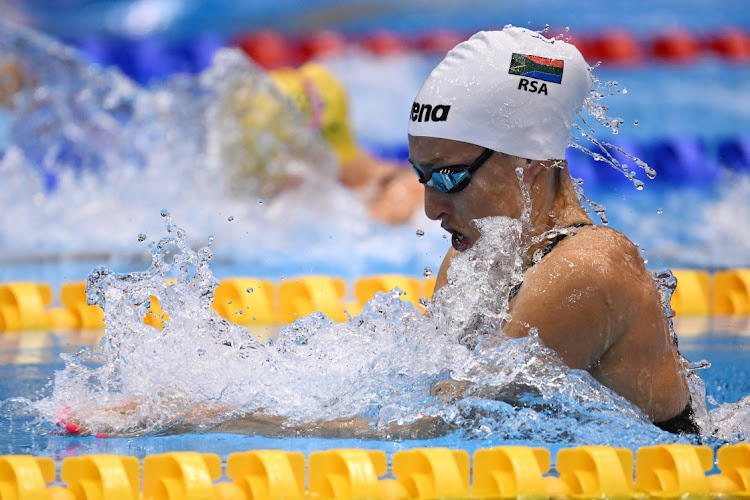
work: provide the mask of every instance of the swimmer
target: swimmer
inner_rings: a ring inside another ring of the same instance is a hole
[[[472,221],[491,216],[522,218],[524,203],[519,176],[532,201],[526,237],[535,242],[526,250],[523,283],[511,293],[510,320],[502,328],[504,335],[516,338],[525,337],[534,326],[541,340],[571,368],[586,370],[597,380],[634,403],[656,424],[670,432],[700,432],[692,418],[691,401],[682,361],[672,341],[658,290],[635,245],[616,230],[595,225],[581,205],[563,159],[572,123],[590,89],[590,69],[576,48],[560,40],[551,41],[532,31],[509,27],[500,32],[482,32],[454,48],[429,76],[411,108],[409,134],[410,160],[424,188],[425,212],[451,234],[453,248],[447,252],[437,280],[437,289],[447,284],[447,271],[454,256],[472,247],[481,236]],[[171,432],[193,429],[227,432],[298,435],[378,437],[432,437],[451,431],[451,425],[439,419],[426,418],[404,427],[376,430],[364,417],[288,426],[283,416],[265,415],[263,409],[221,421],[229,410],[185,408]],[[458,380],[433,385],[433,394],[449,398],[475,395],[514,400],[513,388],[473,387]],[[63,423],[82,433],[106,431],[84,428],[83,422],[91,420],[88,409],[82,419],[73,415]],[[121,408],[93,410],[100,415],[134,411],[136,403]],[[534,239],[556,229],[557,236]]]
[[[297,186],[302,182],[293,168],[288,173],[285,165],[300,157],[322,170],[326,162],[318,149],[332,150],[338,165],[338,180],[358,195],[367,207],[372,218],[391,224],[406,223],[422,206],[421,187],[408,166],[380,159],[358,146],[348,120],[348,103],[345,89],[330,71],[319,63],[308,63],[297,69],[285,68],[266,73],[258,69],[239,86],[229,85],[229,96],[219,93],[217,101],[224,106],[222,113],[231,117],[211,127],[216,142],[221,143],[222,163],[229,166],[233,186],[243,195],[252,190],[258,197],[269,197]],[[22,65],[14,56],[0,57],[0,106],[15,112],[13,101],[16,94],[25,89],[32,90],[39,84],[34,76],[35,68]],[[305,126],[304,119],[310,128],[305,134],[314,136],[319,145],[305,140],[299,129]],[[301,113],[293,113],[295,106]],[[317,141],[320,136],[326,141]]]
[[[367,205],[370,216],[387,223],[394,224],[406,222],[422,207],[422,190],[407,164],[403,165],[377,158],[357,145],[348,118],[348,103],[345,89],[330,71],[319,63],[309,62],[297,69],[284,68],[270,72],[271,78],[280,90],[290,98],[307,118],[310,126],[319,131],[336,153],[339,169],[339,180],[347,187],[353,190]]]
[[[481,235],[473,221],[494,215],[521,219],[524,203],[520,181],[531,196],[531,213],[525,236],[532,243],[524,256],[523,283],[512,292],[509,312],[512,319],[502,326],[503,333],[512,339],[527,336],[532,326],[546,346],[554,350],[570,368],[586,370],[597,380],[637,405],[657,425],[670,432],[699,432],[692,418],[691,400],[683,362],[672,341],[657,287],[632,241],[616,230],[595,225],[581,205],[564,159],[573,121],[590,91],[590,69],[575,46],[560,40],[550,40],[533,31],[510,26],[501,31],[481,32],[452,49],[431,73],[415,99],[409,121],[410,161],[424,189],[425,213],[430,219],[437,220],[451,236],[452,248],[447,252],[437,278],[436,290],[447,283],[447,271],[453,257],[472,247]],[[433,392],[454,397],[482,392],[459,381],[447,381],[433,388]],[[544,238],[545,233],[559,229],[556,237]]]

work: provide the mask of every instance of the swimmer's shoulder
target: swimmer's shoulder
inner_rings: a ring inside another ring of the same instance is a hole
[[[630,292],[626,277],[632,277],[640,283],[646,273],[645,266],[637,246],[622,233],[612,228],[592,224],[572,229],[537,265],[530,267],[523,281],[534,280],[535,276],[545,281],[548,276],[565,276],[568,287],[596,287],[608,292],[625,296]]]
[[[584,226],[572,228],[565,238],[560,241],[549,255],[549,261],[574,257],[584,264],[588,264],[605,270],[611,266],[617,266],[628,265],[641,270],[644,266],[644,262],[636,245],[623,233],[607,226],[590,224]]]

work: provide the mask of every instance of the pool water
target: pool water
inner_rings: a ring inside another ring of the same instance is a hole
[[[418,214],[408,223],[394,228],[363,219],[364,207],[332,185],[277,202],[228,193],[223,172],[180,170],[186,150],[172,156],[161,157],[142,170],[122,168],[77,177],[62,175],[55,192],[45,192],[40,179],[9,155],[0,160],[0,170],[8,187],[0,193],[0,205],[7,214],[0,223],[0,281],[31,280],[50,282],[56,289],[61,282],[83,280],[96,265],[105,264],[119,271],[143,270],[149,255],[136,240],[138,233],[159,234],[161,208],[169,208],[200,245],[215,234],[213,269],[217,277],[242,275],[278,279],[298,274],[321,273],[349,277],[387,271],[420,276],[426,268],[436,269],[448,245],[439,226]],[[343,447],[382,449],[389,453],[407,448],[444,446],[470,451],[504,443],[543,446],[552,449],[585,444],[605,444],[635,448],[672,441],[707,444],[716,448],[727,442],[748,441],[742,425],[720,426],[716,437],[675,437],[651,427],[638,427],[639,437],[620,432],[615,422],[594,429],[582,421],[559,420],[560,426],[570,425],[570,433],[545,434],[493,427],[482,435],[451,434],[430,440],[367,440],[284,438],[221,434],[146,435],[135,438],[101,438],[58,435],[55,427],[39,420],[18,397],[36,401],[51,394],[51,378],[65,367],[61,356],[98,343],[102,331],[1,333],[0,338],[0,422],[6,427],[0,438],[0,454],[29,453],[57,458],[98,453],[144,456],[170,451],[193,450],[216,453],[225,459],[232,452],[268,448],[304,452]],[[722,170],[717,166],[709,183],[664,182],[661,175],[639,192],[628,183],[584,181],[589,198],[607,205],[610,224],[638,242],[651,269],[673,266],[718,269],[749,265],[750,233],[737,230],[737,221],[750,220],[750,175]],[[618,80],[630,93],[613,96],[611,113],[626,120],[621,134],[639,148],[675,138],[694,137],[705,143],[714,161],[718,142],[750,128],[749,86],[750,70],[711,59],[683,67],[649,65],[637,68],[600,68],[601,80]],[[348,88],[352,102],[352,122],[362,143],[376,152],[403,150],[406,123],[402,115],[435,60],[411,54],[381,60],[355,53],[325,62]],[[691,361],[709,360],[711,366],[698,372],[705,382],[707,406],[719,419],[729,415],[738,420],[748,414],[747,403],[735,405],[750,394],[750,319],[714,317],[677,319],[681,353]],[[644,18],[641,7],[618,7],[632,29],[651,29],[664,21],[657,12]],[[681,23],[698,30],[706,18],[717,24],[716,16],[693,15],[680,4]],[[745,19],[748,10],[737,1],[720,14],[726,19]],[[509,426],[538,417],[526,407],[511,414]],[[0,144],[7,147],[7,117],[0,116]],[[152,99],[165,89],[157,86],[133,93]],[[603,19],[591,12],[583,24],[593,30]],[[603,165],[596,178],[620,175]],[[522,16],[521,7],[512,7],[512,16]],[[674,165],[662,165],[660,172],[668,172]],[[103,80],[112,76],[105,71],[98,73]],[[669,8],[675,2],[659,2]]]
[[[0,454],[18,454],[29,453],[61,459],[71,456],[100,453],[136,456],[142,458],[151,454],[182,450],[196,450],[218,454],[224,459],[231,453],[253,449],[280,449],[308,453],[317,450],[350,447],[384,450],[388,453],[422,446],[459,448],[470,451],[495,445],[518,444],[529,446],[545,446],[554,451],[558,448],[597,443],[597,436],[589,436],[584,443],[573,440],[554,442],[538,441],[533,437],[508,439],[500,434],[472,440],[453,435],[427,440],[387,440],[377,441],[352,439],[274,438],[228,434],[189,434],[166,436],[143,436],[136,438],[96,438],[54,434],[55,427],[33,423],[33,417],[20,409],[13,398],[23,397],[33,399],[49,390],[49,381],[55,371],[65,368],[59,354],[75,352],[82,345],[95,346],[102,335],[101,331],[40,332],[30,331],[19,333],[5,332],[0,338],[0,400],[4,400],[2,411],[2,423],[7,432],[0,434]],[[690,361],[709,360],[711,366],[698,372],[705,382],[709,410],[737,402],[750,392],[750,318],[744,317],[677,318],[676,328],[687,332],[680,336],[680,351]],[[745,441],[749,437],[744,435],[726,436],[722,439],[706,437],[677,437],[655,430],[653,435],[638,443],[620,442],[613,445],[635,449],[646,445],[672,441],[698,443],[718,447],[728,442]]]

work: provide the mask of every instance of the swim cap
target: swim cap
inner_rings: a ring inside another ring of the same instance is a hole
[[[359,151],[348,120],[348,101],[345,88],[326,67],[318,63],[310,62],[297,69],[285,68],[273,71],[269,74],[280,90],[287,95],[298,105],[300,110],[306,115],[312,127],[319,130],[338,156],[341,165],[345,165],[356,157]]]
[[[410,136],[424,136],[456,140],[473,144],[511,155],[534,160],[562,159],[570,138],[571,126],[591,87],[590,68],[576,47],[561,40],[549,40],[539,33],[522,28],[507,26],[501,31],[480,32],[453,48],[431,73],[417,95],[410,114],[409,131]]]

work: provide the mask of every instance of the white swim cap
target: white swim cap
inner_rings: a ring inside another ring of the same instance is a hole
[[[511,155],[534,160],[562,159],[570,138],[571,126],[591,88],[590,68],[576,47],[561,40],[549,40],[539,33],[522,28],[507,26],[501,31],[480,32],[453,48],[431,73],[417,95],[410,114],[409,131],[410,136],[424,136],[456,140],[473,144]]]

